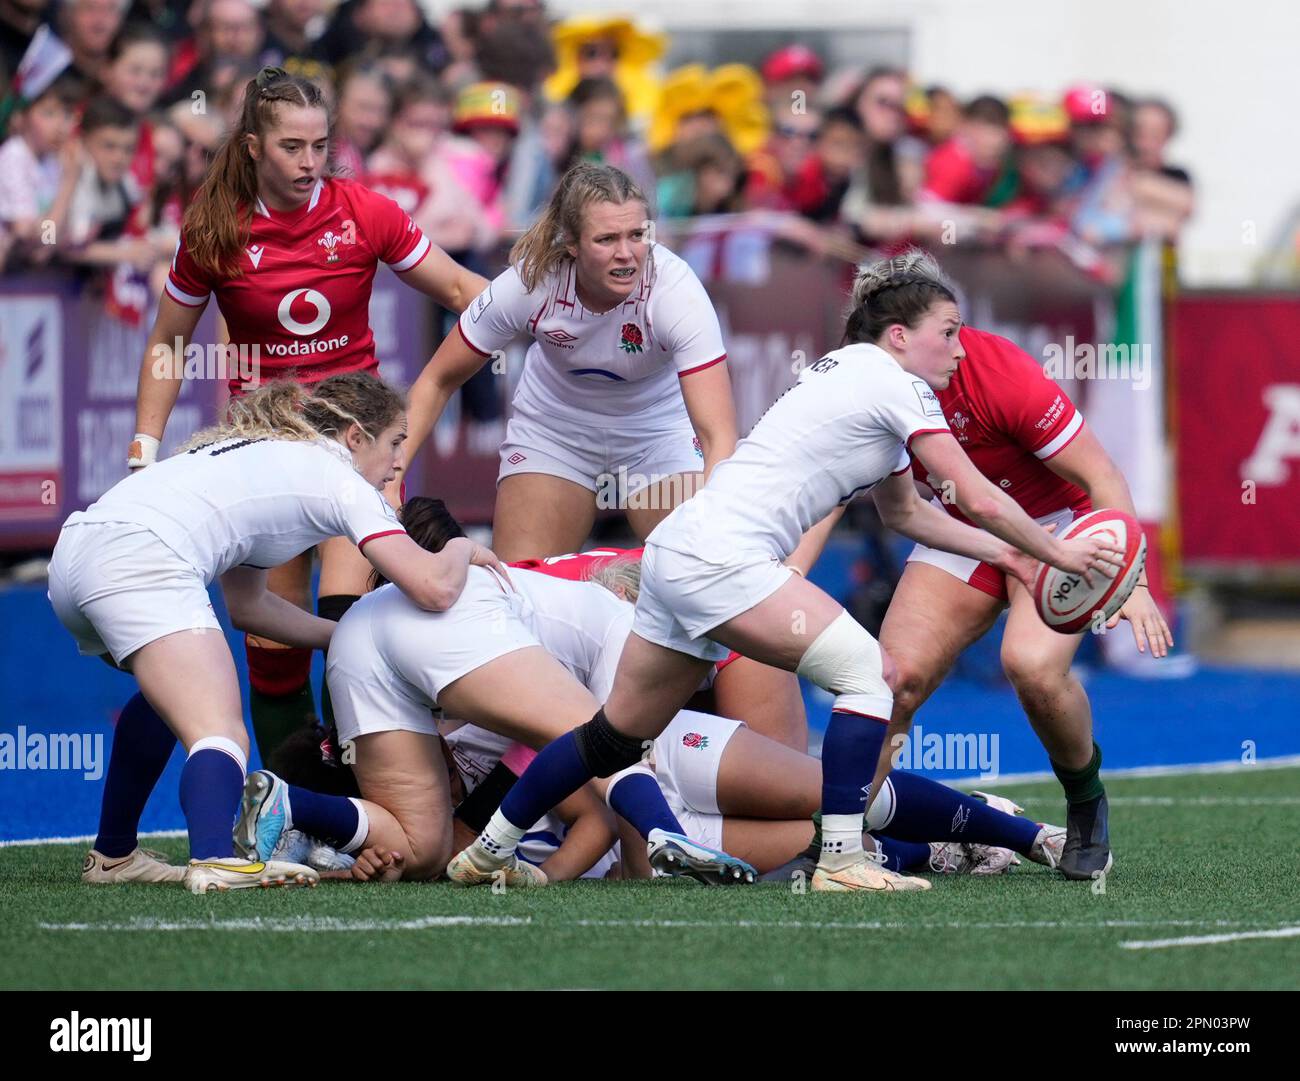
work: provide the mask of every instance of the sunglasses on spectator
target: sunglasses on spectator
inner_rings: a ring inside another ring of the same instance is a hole
[[[901,113],[905,111],[905,103],[900,99],[895,99],[887,97],[874,96],[869,99],[871,105]]]
[[[778,124],[775,129],[776,134],[781,137],[791,139],[801,139],[810,141],[815,137],[815,132],[810,129],[806,130],[792,125]]]
[[[585,61],[601,59],[617,59],[617,49],[612,44],[605,42],[587,42],[580,45],[578,51],[579,58]]]

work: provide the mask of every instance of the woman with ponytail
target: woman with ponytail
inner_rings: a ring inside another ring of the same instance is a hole
[[[401,395],[369,374],[353,373],[327,378],[311,389],[282,380],[234,400],[226,423],[196,435],[172,457],[118,483],[89,508],[67,518],[50,562],[49,593],[52,606],[83,654],[104,656],[136,677],[141,691],[123,711],[110,760],[96,845],[85,861],[84,882],[184,882],[193,893],[258,885],[315,884],[315,873],[305,866],[235,859],[230,832],[245,779],[249,750],[235,665],[206,589],[219,579],[233,625],[307,650],[327,648],[337,623],[311,615],[267,590],[268,569],[331,537],[346,536],[380,572],[422,609],[440,611],[452,606],[464,587],[470,564],[503,570],[491,553],[463,538],[450,541],[435,555],[415,544],[380,493],[399,470],[406,433],[405,403]],[[138,819],[178,737],[187,751],[179,795],[189,831],[191,860],[187,869],[169,866],[137,846]]]
[[[513,787],[478,839],[453,859],[447,875],[467,885],[486,882],[511,860],[522,831],[592,777],[608,777],[640,761],[644,741],[658,738],[710,670],[731,649],[768,665],[796,672],[836,696],[822,748],[821,845],[810,887],[816,891],[902,891],[928,888],[928,882],[883,869],[863,848],[864,811],[890,719],[896,676],[889,654],[834,599],[784,565],[806,532],[859,492],[870,491],[885,524],[925,544],[989,563],[1028,585],[1040,560],[1078,574],[1115,573],[1123,553],[1097,538],[1057,540],[973,466],[950,429],[938,400],[964,356],[956,295],[930,257],[915,254],[866,268],[855,286],[845,345],[800,371],[799,381],[773,404],[703,489],[672,512],[646,540],[634,621],[605,704],[589,722],[548,745]],[[699,847],[669,822],[649,836],[651,864],[665,869],[692,864]],[[913,455],[938,485],[950,485],[960,509],[985,530],[958,521],[920,498],[910,477]],[[747,881],[744,861],[714,853],[709,864],[726,884]]]
[[[489,360],[498,365],[507,346],[517,338],[531,339],[503,445],[494,518],[494,548],[508,560],[539,558],[578,550],[590,532],[598,509],[622,508],[633,531],[641,538],[697,488],[736,445],[735,417],[720,327],[708,296],[687,263],[654,241],[646,197],[625,173],[611,166],[582,162],[565,173],[542,216],[513,246],[510,264],[460,317],[459,333],[446,338],[412,388],[412,444],[419,446],[454,391]]]
[[[431,243],[395,203],[356,182],[329,174],[331,123],[326,102],[317,84],[275,68],[264,68],[245,88],[240,120],[223,143],[184,218],[181,237],[141,365],[135,436],[127,456],[132,470],[152,464],[181,388],[184,351],[204,310],[214,294],[229,335],[231,370],[225,372],[233,398],[250,386],[289,377],[309,386],[337,373],[379,371],[369,316],[372,283],[379,262],[386,262],[404,282],[458,313],[486,284],[482,278],[458,265]],[[315,713],[309,682],[310,652],[252,638],[247,642],[254,726],[263,755]],[[368,564],[344,538],[322,545],[319,612],[336,619],[363,590]],[[311,552],[272,572],[270,589],[301,607],[310,608]],[[387,493],[391,502],[399,502],[396,482]]]

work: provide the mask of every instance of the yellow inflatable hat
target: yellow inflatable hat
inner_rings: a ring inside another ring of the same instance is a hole
[[[579,82],[579,53],[582,45],[608,39],[614,46],[618,56],[612,77],[623,95],[629,117],[643,120],[649,117],[658,98],[658,77],[653,67],[666,50],[667,40],[665,35],[644,29],[626,17],[582,16],[565,20],[553,26],[552,37],[556,52],[557,69],[544,83],[544,92],[549,101],[563,101]]]
[[[766,141],[769,131],[769,116],[763,100],[763,83],[756,71],[744,64],[727,64],[711,71],[699,64],[691,64],[674,70],[664,79],[649,130],[648,143],[653,152],[661,151],[673,143],[680,119],[695,113],[712,112],[718,117],[724,131],[734,147],[744,156],[759,149]]]

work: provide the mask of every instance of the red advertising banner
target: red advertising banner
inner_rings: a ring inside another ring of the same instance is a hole
[[[1169,321],[1177,459],[1176,476],[1184,562],[1191,572],[1240,571],[1256,568],[1300,570],[1300,297],[1225,293],[1183,295],[1173,303]]]

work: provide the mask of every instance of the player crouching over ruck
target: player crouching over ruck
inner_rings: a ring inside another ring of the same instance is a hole
[[[314,885],[318,874],[306,865],[236,859],[230,834],[244,782],[248,751],[236,669],[206,590],[219,577],[232,622],[242,630],[308,649],[326,649],[337,623],[311,615],[267,590],[267,570],[330,537],[348,536],[375,567],[424,610],[450,608],[465,585],[470,563],[502,569],[492,553],[461,537],[436,554],[416,546],[379,492],[401,467],[407,426],[403,396],[373,376],[354,373],[327,378],[310,390],[289,382],[274,383],[231,402],[228,423],[195,435],[176,455],[120,482],[86,511],[72,514],[64,525],[50,564],[48,597],[83,654],[110,655],[115,666],[134,673],[142,691],[123,710],[111,754],[98,837],[82,876],[87,883],[183,880],[195,893],[260,885]],[[186,869],[168,867],[137,847],[138,819],[178,737],[188,752],[180,783],[180,802],[188,825],[191,859]]]

